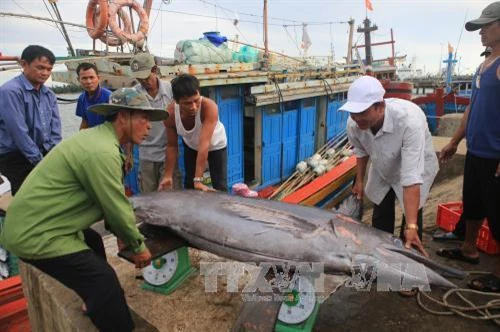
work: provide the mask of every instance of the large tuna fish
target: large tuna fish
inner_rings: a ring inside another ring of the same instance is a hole
[[[467,275],[464,272],[438,264],[420,255],[414,250],[406,250],[401,241],[387,233],[378,230],[331,211],[267,200],[251,199],[219,193],[186,190],[180,191],[153,193],[134,197],[132,200],[138,220],[150,224],[168,228],[195,247],[235,260],[246,262],[261,262],[292,263],[319,262],[324,264],[325,273],[352,273],[353,269],[360,266],[376,268],[379,282],[381,275],[393,280],[409,278],[415,281],[419,285],[433,285],[447,287],[456,286],[439,274],[450,277],[463,278]]]

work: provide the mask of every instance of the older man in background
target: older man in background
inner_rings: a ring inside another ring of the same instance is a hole
[[[144,193],[156,191],[165,169],[165,152],[167,144],[166,131],[164,125],[159,122],[154,122],[149,135],[139,147],[139,176],[140,190]],[[165,111],[173,99],[172,88],[170,83],[159,79],[159,68],[155,63],[154,58],[151,54],[145,53],[139,53],[131,59],[130,64],[132,75],[139,83],[134,87],[146,96],[152,106]],[[174,188],[181,188],[180,175],[177,166],[174,175]]]

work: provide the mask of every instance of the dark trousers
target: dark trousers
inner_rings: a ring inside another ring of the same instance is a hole
[[[208,161],[210,174],[213,188],[220,191],[227,192],[227,147],[219,150],[208,152]],[[185,176],[185,188],[189,189],[193,189],[194,187],[193,179],[195,174],[196,165],[197,151],[190,148],[184,142],[184,163],[186,175]]]
[[[459,220],[456,225],[454,231],[453,229],[453,234],[460,238],[464,238],[465,237],[466,229],[466,223],[465,218],[463,214],[461,214]]]
[[[496,177],[495,174],[500,160],[483,158],[475,156],[467,152],[464,169],[463,190],[463,214],[466,220],[480,220],[487,218],[490,231],[496,240],[500,242],[500,177]]]
[[[104,259],[106,259],[106,257],[105,248],[101,237],[98,232],[91,228],[89,228],[83,231],[84,239],[86,243],[96,254]]]
[[[75,291],[85,302],[88,316],[100,331],[133,331],[134,325],[125,298],[123,290],[113,269],[102,256],[105,256],[104,249],[99,234],[92,229],[84,230],[85,241],[93,250],[86,250],[63,256],[48,259],[36,260],[23,260],[32,265],[59,281],[67,287]]]
[[[34,167],[34,165],[26,159],[22,153],[17,151],[0,155],[0,173],[8,178],[11,184],[11,192],[14,196],[19,189],[25,179]]]
[[[383,200],[379,205],[374,205],[373,211],[372,222],[373,227],[383,231],[388,232],[392,234],[394,233],[395,219],[395,202],[396,196],[394,191],[391,188]],[[419,209],[417,218],[418,232],[419,237],[422,241],[422,230],[423,226],[422,217],[422,209]],[[403,213],[402,226],[400,232],[400,238],[404,240],[404,230],[406,223],[405,217]]]

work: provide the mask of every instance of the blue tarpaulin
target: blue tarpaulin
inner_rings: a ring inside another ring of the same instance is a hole
[[[225,42],[227,42],[227,38],[225,36],[221,36],[219,32],[206,32],[202,34],[205,36],[206,40],[207,39],[213,44],[218,47],[219,46]]]

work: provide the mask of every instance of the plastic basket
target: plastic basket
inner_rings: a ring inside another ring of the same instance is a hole
[[[439,227],[447,232],[450,232],[454,230],[456,225],[458,222],[462,213],[462,202],[448,202],[450,203],[439,204],[438,209],[436,223]]]
[[[500,245],[494,238],[489,229],[487,220],[485,221],[480,228],[476,242],[476,245],[478,249],[488,254],[500,254]]]

